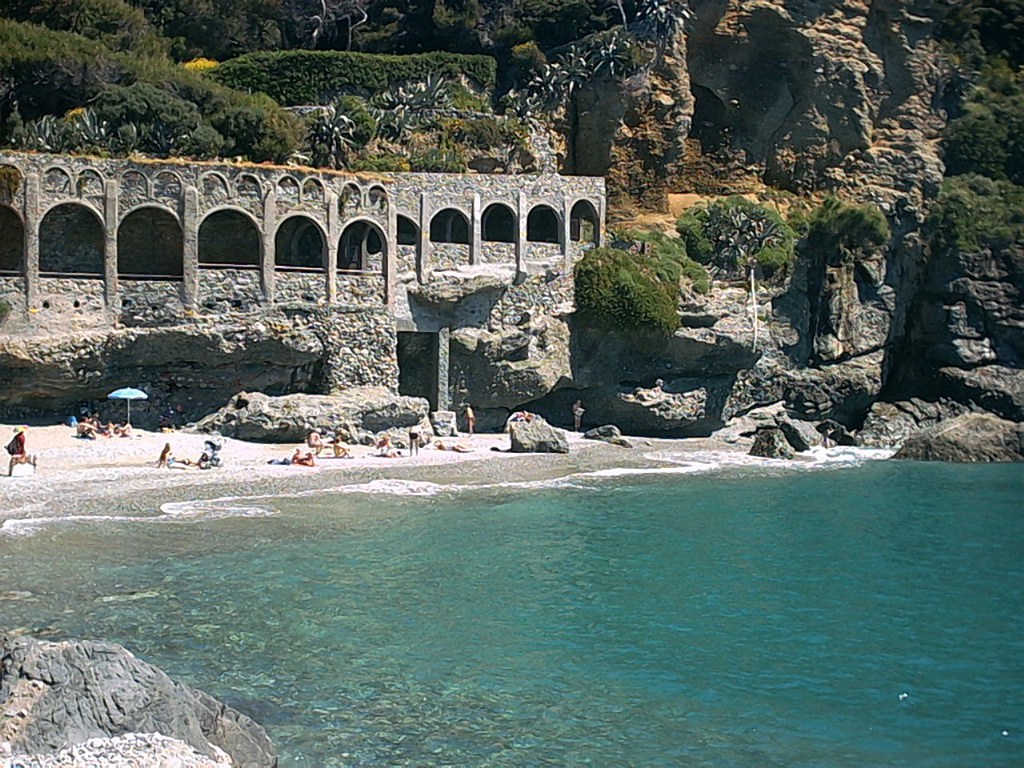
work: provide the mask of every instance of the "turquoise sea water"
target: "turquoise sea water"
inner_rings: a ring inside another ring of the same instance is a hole
[[[850,469],[768,475],[751,469],[719,474],[576,480],[568,485],[427,495],[335,494],[258,501],[271,517],[201,518],[185,523],[103,523],[44,528],[30,536],[0,538],[0,625],[64,636],[114,639],[178,678],[209,691],[262,721],[279,747],[283,766],[1010,766],[1024,764],[1024,469],[1005,466],[970,467],[874,462]]]

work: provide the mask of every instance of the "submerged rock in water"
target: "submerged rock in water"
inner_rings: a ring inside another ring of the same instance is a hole
[[[207,694],[172,680],[162,671],[141,660],[117,644],[85,641],[50,642],[5,634],[0,637],[0,739],[10,743],[13,754],[51,754],[74,744],[134,733],[158,733],[184,743],[216,763],[226,752],[234,765],[249,768],[272,768],[278,764],[275,749],[263,728],[247,716],[227,706]]]
[[[967,414],[939,423],[911,435],[893,458],[970,463],[1024,461],[1024,424],[1007,421],[989,414]]]

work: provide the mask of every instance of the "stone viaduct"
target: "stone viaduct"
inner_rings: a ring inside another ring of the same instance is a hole
[[[409,309],[410,293],[454,274],[502,275],[510,288],[540,275],[563,277],[560,301],[573,261],[604,238],[605,198],[604,179],[554,175],[367,174],[262,165],[116,160],[0,151],[0,295],[21,330],[90,325],[101,327],[174,325],[188,319],[235,317],[304,306],[347,316],[346,327],[372,322],[374,338],[387,330],[380,350],[368,352],[384,361],[369,382],[397,388],[397,333],[443,333],[453,328],[452,320]],[[435,344],[435,371],[445,363]]]

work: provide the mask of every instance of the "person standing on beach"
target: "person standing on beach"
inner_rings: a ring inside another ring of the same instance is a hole
[[[468,436],[472,436],[474,434],[476,423],[476,419],[475,414],[471,405],[467,403],[465,407],[464,414],[466,420]]]
[[[7,452],[11,457],[9,465],[9,476],[13,474],[14,466],[21,464],[26,464],[31,463],[34,467],[36,463],[35,457],[28,456],[26,446],[26,427],[22,426],[15,428],[13,437],[6,447]]]
[[[583,407],[582,400],[577,399],[572,407],[572,411],[574,427],[574,431],[580,432],[581,422],[582,418],[585,412],[585,408]]]
[[[410,427],[408,436],[409,438],[409,446],[410,456],[418,454],[420,446],[420,434],[418,425],[414,425]]]

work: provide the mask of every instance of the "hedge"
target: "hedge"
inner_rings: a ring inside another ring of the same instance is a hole
[[[432,74],[456,77],[464,75],[479,87],[490,90],[496,86],[496,60],[488,56],[455,54],[440,52],[404,55],[373,54],[345,51],[279,51],[250,53],[222,63],[210,76],[224,85],[243,91],[259,91],[267,94],[280,104],[287,106],[317,104],[347,89],[373,93],[379,92],[396,83],[421,80]]]

